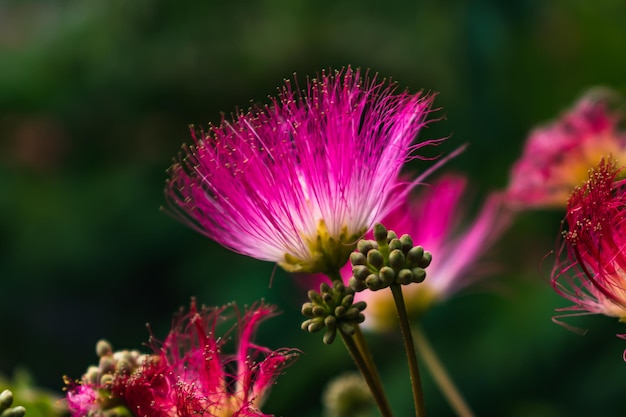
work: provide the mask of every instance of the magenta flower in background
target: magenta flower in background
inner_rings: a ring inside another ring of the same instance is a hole
[[[66,398],[70,415],[74,417],[79,417],[99,415],[99,404],[97,401],[97,388],[89,384],[75,384],[68,380],[66,382],[68,386]]]
[[[563,240],[552,276],[552,283],[556,291],[575,305],[557,311],[571,311],[575,314],[602,314],[616,318],[626,323],[626,180],[617,178],[624,172],[622,166],[618,166],[615,161],[604,160],[595,169],[590,172],[588,181],[571,195],[567,207],[566,224],[568,229],[563,233]]]
[[[556,207],[565,207],[570,193],[586,180],[589,170],[597,165],[605,155],[610,155],[622,163],[626,163],[626,133],[618,129],[618,123],[622,117],[621,113],[609,111],[609,95],[591,91],[580,99],[572,109],[562,115],[558,120],[534,130],[527,140],[522,156],[513,166],[507,194],[508,203],[517,208]]]
[[[308,80],[303,93],[288,80],[269,106],[252,108],[249,112],[236,114],[232,120],[223,119],[219,126],[211,126],[207,132],[193,133],[194,145],[183,147],[181,158],[169,170],[170,178],[166,186],[166,194],[175,212],[196,230],[237,252],[259,259],[277,262],[290,272],[326,272],[339,269],[345,263],[357,240],[378,220],[396,206],[388,196],[407,193],[415,183],[405,183],[392,187],[403,163],[412,158],[422,158],[416,151],[425,146],[437,144],[440,140],[414,142],[417,133],[426,123],[433,97],[419,93],[397,92],[397,86],[349,67],[330,75],[322,71],[320,78]]]
[[[235,354],[224,354],[223,349],[228,340],[228,335],[219,336],[217,327],[230,307],[198,310],[193,300],[189,312],[178,317],[165,341],[161,343],[151,340],[155,352],[145,364],[127,377],[120,376],[113,383],[113,395],[123,399],[129,409],[138,417],[187,417],[208,416],[215,417],[238,416],[268,416],[259,409],[273,383],[297,353],[291,349],[272,350],[255,344],[253,338],[258,324],[275,314],[275,308],[262,303],[247,310],[243,316],[238,318],[237,327],[236,350]]]
[[[422,283],[402,286],[405,301],[408,311],[413,315],[421,314],[434,303],[444,301],[479,278],[486,272],[477,270],[477,262],[497,240],[512,221],[511,212],[503,208],[503,194],[490,194],[474,220],[466,228],[462,227],[466,208],[464,197],[467,185],[466,177],[458,175],[445,175],[431,186],[425,186],[413,197],[405,199],[405,204],[399,207],[380,222],[398,235],[409,234],[416,245],[420,245],[433,254],[432,263],[428,266],[426,279]],[[393,298],[389,291],[364,291],[357,294],[357,298],[366,301],[367,307],[364,311],[366,318],[364,326],[381,330],[394,326],[397,320]],[[352,271],[343,269],[348,277]]]

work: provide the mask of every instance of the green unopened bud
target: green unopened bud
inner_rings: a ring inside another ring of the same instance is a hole
[[[390,267],[385,266],[380,269],[379,276],[381,283],[382,287],[388,287],[394,280],[396,275],[394,270]]]
[[[379,245],[383,245],[387,244],[388,231],[387,230],[382,224],[378,223],[377,222],[374,226],[373,230],[374,238]]]
[[[100,373],[104,373],[113,372],[115,369],[115,363],[113,358],[109,356],[103,356],[102,358],[101,356],[99,363],[99,367]]]
[[[372,249],[374,250],[370,250],[367,254],[367,260],[369,264],[370,264],[377,269],[380,269],[384,264],[384,258],[381,252],[378,250]]]
[[[322,282],[320,285],[320,293],[327,293],[331,292],[331,286],[327,283],[326,282]]]
[[[334,313],[335,317],[340,317],[344,316],[346,312],[346,308],[341,305],[340,305],[335,308]]]
[[[100,373],[100,368],[99,368],[95,366],[89,366],[86,373],[85,373],[83,377],[84,381],[88,383],[88,384],[92,384],[94,385],[98,383],[98,381]]]
[[[8,408],[12,405],[13,401],[13,395],[11,391],[7,389],[7,390],[2,391],[2,393],[0,393],[0,412],[7,409]]]
[[[344,308],[348,308],[353,304],[354,300],[354,295],[352,294],[348,294],[341,300],[341,304]]]
[[[389,245],[389,249],[390,251],[397,250],[401,250],[402,246],[401,242],[396,238],[394,238],[390,240]]]
[[[325,333],[323,337],[323,343],[328,344],[332,344],[334,341],[336,337],[337,331],[336,333],[336,328],[332,328],[332,329],[329,328]]]
[[[357,250],[362,254],[366,254],[371,250],[376,248],[376,242],[370,240],[362,239],[357,244]]]
[[[429,266],[432,260],[432,255],[430,252],[426,251],[425,251],[423,256],[422,258],[422,262],[420,262],[418,266],[422,268],[425,268]]]
[[[366,310],[365,309],[367,305],[365,301],[360,301],[353,304],[353,307],[356,308],[360,311]]]
[[[399,270],[405,267],[405,261],[406,261],[405,257],[403,253],[400,249],[395,249],[390,253],[389,258],[389,265],[395,270]]]
[[[366,265],[367,261],[367,259],[363,253],[359,252],[352,252],[350,256],[350,263],[353,265]]]
[[[140,354],[137,359],[137,366],[142,366],[147,363],[151,357],[151,355],[147,354]]]
[[[126,358],[119,360],[116,365],[116,370],[122,374],[125,375],[129,374],[132,370],[133,368],[131,362]]]
[[[382,288],[383,286],[381,280],[377,274],[370,274],[365,281],[365,283],[370,290],[376,291]]]
[[[335,281],[333,284],[333,289],[331,289],[335,292],[344,293],[346,290],[346,288],[344,284],[340,281]]]
[[[389,229],[387,236],[387,241],[389,242],[393,240],[398,238],[396,233],[394,231],[390,230]]]
[[[122,350],[124,351],[118,351],[113,354],[113,357],[116,362],[124,361],[128,362],[132,362],[133,361],[131,352],[127,350]]]
[[[323,321],[316,319],[315,319],[308,320],[309,324],[308,322],[307,330],[312,333],[316,332],[320,330],[324,327],[324,325]]]
[[[301,310],[302,315],[309,317],[313,316],[313,310],[314,306],[312,303],[306,302],[308,303],[304,303]]]
[[[413,248],[413,241],[410,235],[406,234],[405,234],[401,236],[399,240],[400,240],[402,246],[401,249],[405,254]]]
[[[22,406],[18,406],[13,408],[7,409],[0,414],[0,417],[23,417],[26,413],[26,409]]]
[[[413,267],[417,266],[422,262],[422,258],[424,255],[424,250],[422,246],[415,246],[409,250],[407,254],[406,259],[409,265],[409,266]]]
[[[308,296],[311,301],[316,304],[323,304],[324,301],[323,300],[320,294],[313,290],[309,290],[308,292]]]
[[[320,306],[315,306],[312,308],[312,312],[313,316],[317,317],[321,317],[326,315],[326,310],[324,307]]]
[[[324,319],[324,324],[329,328],[334,328],[336,324],[337,319],[333,316],[329,315]]]
[[[359,309],[352,307],[345,312],[345,317],[352,320],[357,319],[358,317],[361,313]]]
[[[354,276],[349,279],[349,286],[352,290],[356,292],[360,292],[366,289],[367,287],[363,280],[357,280]]]
[[[402,285],[407,285],[414,281],[414,275],[411,270],[407,269],[403,269],[398,272],[396,279],[397,282]]]
[[[104,376],[103,374],[99,381],[102,386],[107,386],[113,382],[113,375],[111,374],[105,374]]]
[[[353,276],[358,280],[360,281],[364,281],[370,273],[370,271],[368,267],[364,265],[354,265],[352,269]]]
[[[417,267],[419,268],[414,268],[412,269],[413,279],[412,281],[416,283],[420,283],[424,281],[426,277],[426,271],[422,268]]]
[[[107,341],[103,339],[97,342],[96,347],[96,353],[98,357],[108,356],[112,354],[113,352],[111,344]]]

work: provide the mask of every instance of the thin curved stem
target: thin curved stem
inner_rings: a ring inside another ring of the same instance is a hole
[[[420,325],[413,325],[413,337],[419,353],[431,374],[435,382],[454,411],[460,417],[474,417],[473,413],[466,402],[439,359]]]
[[[424,417],[426,414],[420,374],[408,315],[402,293],[401,285],[397,283],[393,283],[389,286],[392,292],[401,329],[408,362],[411,382],[415,407],[416,417]]]
[[[356,326],[356,331],[353,337],[357,346],[363,357],[372,374],[375,384],[376,382],[377,389],[384,393],[384,389],[382,385],[382,382],[375,363],[368,347],[367,342],[361,330],[360,326]]]
[[[392,413],[388,402],[384,392],[377,382],[361,351],[353,339],[353,336],[348,335],[343,330],[339,329],[338,330],[344,344],[352,357],[357,367],[361,372],[373,396],[382,417],[392,417]]]

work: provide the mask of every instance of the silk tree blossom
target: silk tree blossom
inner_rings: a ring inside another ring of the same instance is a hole
[[[259,410],[275,380],[296,355],[296,351],[291,349],[272,350],[255,344],[253,340],[258,324],[275,315],[274,307],[261,303],[245,311],[243,315],[231,305],[219,308],[198,308],[193,299],[188,313],[184,314],[182,310],[174,321],[171,331],[162,343],[152,337],[150,343],[154,351],[152,354],[141,354],[137,351],[113,351],[107,341],[99,341],[96,350],[100,359],[98,366],[90,366],[79,382],[65,377],[68,409],[72,417],[136,416],[141,417],[268,417]],[[220,337],[218,325],[233,313],[237,315],[237,325],[232,327]],[[237,331],[235,353],[228,354],[223,351],[230,338],[230,333]]]
[[[125,378],[119,378],[114,382],[113,394],[123,398],[129,409],[138,417],[245,417],[268,417],[259,408],[265,399],[270,387],[296,354],[292,349],[273,350],[254,344],[253,339],[258,324],[275,314],[274,307],[263,304],[256,305],[245,312],[243,316],[238,318],[236,353],[224,354],[223,349],[228,337],[219,337],[217,327],[229,307],[197,310],[196,303],[192,302],[189,312],[178,317],[165,341],[160,343],[152,339],[154,353],[145,365]]]
[[[303,92],[288,79],[269,105],[236,114],[231,120],[223,119],[219,126],[211,126],[207,132],[192,132],[193,145],[184,146],[179,160],[170,168],[166,194],[175,212],[196,230],[232,250],[258,259],[276,262],[290,272],[323,272],[336,271],[345,264],[358,239],[379,219],[388,213],[396,204],[388,196],[407,194],[413,183],[392,186],[404,162],[413,158],[425,158],[417,153],[424,146],[438,144],[440,140],[413,142],[431,110],[433,95],[398,92],[397,85],[348,67],[331,75],[323,72],[319,78],[309,79]]]
[[[93,385],[87,384],[83,385],[73,384],[70,380],[66,381],[69,387],[66,398],[69,412],[72,417],[79,417],[100,415],[99,410],[99,405],[97,401],[97,390]]]
[[[422,188],[415,197],[405,199],[405,203],[387,216],[381,223],[398,235],[409,234],[415,243],[432,253],[432,260],[427,269],[426,279],[419,284],[403,285],[402,290],[408,312],[413,315],[420,315],[435,303],[444,301],[480,278],[483,274],[476,272],[477,262],[497,240],[510,223],[512,218],[511,212],[503,207],[503,196],[500,192],[489,195],[476,217],[466,228],[461,227],[464,217],[465,203],[464,196],[467,186],[467,180],[465,176],[448,174],[442,177],[431,186]],[[358,293],[357,297],[367,303],[367,307],[363,312],[366,318],[364,325],[372,329],[383,330],[394,327],[397,320],[393,298],[389,291],[366,291]],[[348,265],[343,271],[345,276],[352,275]]]
[[[565,207],[568,198],[573,189],[584,182],[590,169],[598,164],[602,157],[609,154],[622,163],[626,163],[626,133],[617,127],[623,115],[609,109],[609,94],[592,90],[580,99],[572,109],[566,112],[555,121],[534,130],[528,138],[522,156],[513,166],[507,195],[508,203],[518,208],[531,207]]]
[[[604,159],[596,168],[592,170],[586,183],[574,191],[569,200],[565,222],[568,228],[563,234],[563,240],[552,276],[552,285],[558,293],[575,305],[557,311],[570,311],[574,314],[601,314],[618,318],[622,323],[626,321],[626,180],[618,178],[623,175],[623,168],[613,160]]]

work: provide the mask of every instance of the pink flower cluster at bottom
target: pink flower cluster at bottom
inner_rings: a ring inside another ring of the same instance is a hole
[[[73,417],[97,416],[104,415],[104,403],[121,404],[137,417],[266,416],[260,409],[270,387],[297,352],[292,349],[282,349],[274,350],[256,345],[253,340],[257,326],[266,319],[275,315],[275,307],[261,303],[249,309],[241,316],[239,311],[231,306],[198,309],[193,300],[188,313],[179,315],[175,320],[171,331],[162,343],[151,337],[150,344],[155,351],[146,357],[137,368],[129,372],[116,371],[105,385],[89,383],[84,376],[82,384],[70,386],[67,395],[68,407]],[[237,325],[218,338],[218,327],[230,309],[238,316]],[[237,331],[237,344],[235,354],[224,354],[222,350],[232,331]],[[100,397],[103,391],[107,394],[105,398]]]

